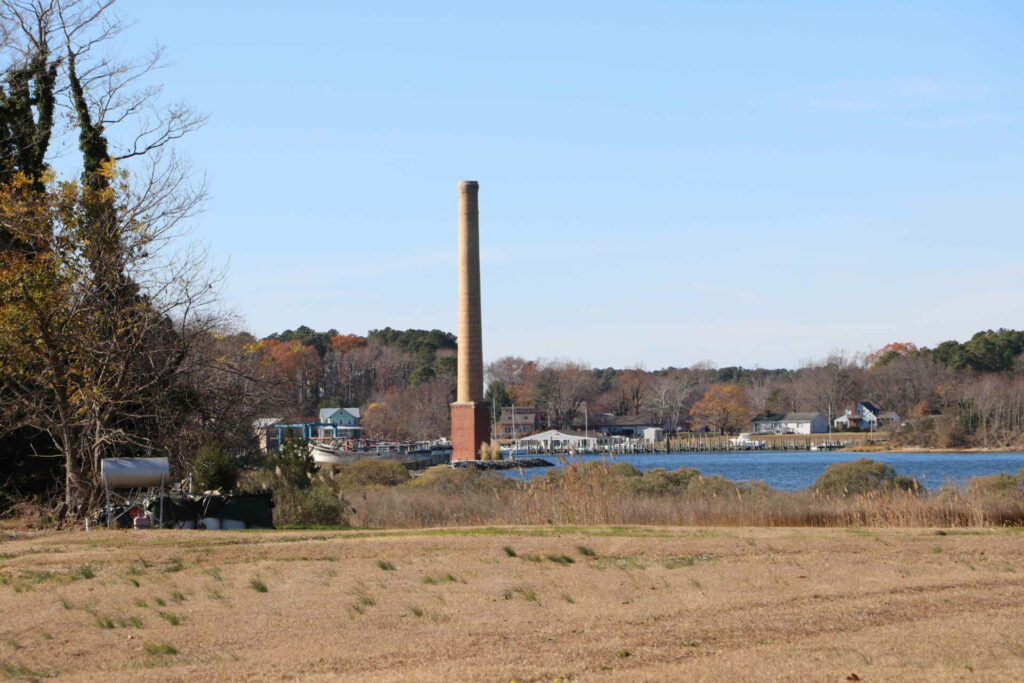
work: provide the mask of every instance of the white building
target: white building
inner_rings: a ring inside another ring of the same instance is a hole
[[[583,449],[590,450],[609,442],[609,438],[599,432],[586,432],[562,429],[550,429],[521,438],[520,443],[536,443],[550,451],[558,451],[570,449]]]
[[[661,443],[664,439],[664,430],[659,427],[649,427],[643,430],[643,440],[648,443]]]
[[[752,432],[763,434],[767,433],[788,434],[812,434],[828,432],[828,420],[818,412],[805,412],[803,413],[772,413],[755,416],[752,422],[753,426]]]
[[[872,402],[862,401],[854,404],[845,410],[845,414],[835,419],[833,424],[838,428],[857,428],[863,430],[874,431],[881,427],[899,426],[901,419],[897,413],[891,411],[882,413]]]

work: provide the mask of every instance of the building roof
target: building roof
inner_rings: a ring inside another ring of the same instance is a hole
[[[252,424],[254,429],[264,429],[275,425],[283,421],[283,418],[275,417],[265,417],[254,420]]]
[[[358,420],[360,417],[360,409],[357,407],[348,407],[344,408],[322,408],[319,412],[319,421],[323,423],[327,422],[332,416],[341,411],[344,411],[350,414]]]
[[[522,439],[531,439],[540,437],[543,435],[551,434],[553,436],[566,436],[582,438],[589,438],[598,439],[605,438],[603,434],[593,431],[587,432],[575,430],[563,429],[548,429],[530,435]]]
[[[659,426],[657,422],[645,416],[633,415],[617,415],[595,414],[591,416],[591,423],[596,426],[617,426],[621,427],[632,426]]]
[[[791,413],[771,413],[758,415],[753,418],[752,422],[763,422],[767,421],[776,422],[809,422],[822,415],[817,412],[793,412]]]
[[[537,410],[533,407],[515,407],[514,412],[511,406],[504,406],[501,413],[498,423],[511,425],[514,422],[525,424],[535,422],[537,415]]]
[[[880,412],[878,408],[871,402],[867,401],[858,401],[858,403],[871,412],[877,416]]]

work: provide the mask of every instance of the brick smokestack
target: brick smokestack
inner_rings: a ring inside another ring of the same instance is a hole
[[[480,289],[478,185],[477,181],[461,181],[458,186],[458,359],[457,403],[473,403],[483,401],[483,377]]]
[[[490,408],[483,400],[483,374],[480,287],[478,185],[475,181],[461,181],[458,186],[458,358],[457,400],[452,405],[452,430],[453,460],[478,460],[481,445],[490,439]]]

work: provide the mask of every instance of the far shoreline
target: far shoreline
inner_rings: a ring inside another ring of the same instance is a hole
[[[967,454],[1002,453],[1011,453],[1024,452],[1024,449],[1011,447],[989,447],[947,448],[912,446],[893,447],[871,446],[852,446],[840,450],[844,452],[885,453],[963,453]]]

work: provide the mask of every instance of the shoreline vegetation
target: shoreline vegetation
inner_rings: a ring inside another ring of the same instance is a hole
[[[974,477],[962,485],[950,484],[927,492],[914,477],[898,476],[889,465],[862,457],[855,461],[834,463],[807,489],[792,491],[775,490],[762,482],[734,482],[719,476],[704,476],[694,469],[653,469],[642,473],[627,463],[590,462],[569,464],[528,481],[505,478],[494,473],[444,466],[430,468],[414,479],[398,464],[367,460],[348,465],[333,473],[289,473],[279,468],[244,474],[242,486],[274,488],[276,504],[275,524],[350,527],[384,529],[524,524],[533,525],[610,525],[814,527],[1001,527],[1024,525],[1024,472]]]
[[[849,452],[878,453],[890,452],[895,453],[970,453],[974,454],[997,453],[1012,453],[1021,452],[1021,447],[971,447],[947,448],[907,445],[895,445],[884,443],[880,444],[861,444],[849,446],[838,450]]]

